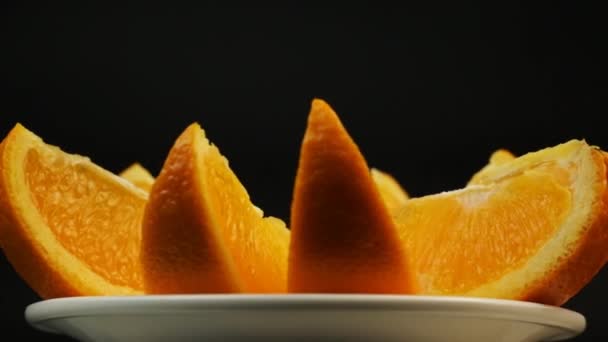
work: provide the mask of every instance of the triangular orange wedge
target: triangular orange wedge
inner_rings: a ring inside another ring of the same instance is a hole
[[[289,292],[376,293],[408,293],[414,290],[407,259],[402,246],[395,226],[369,171],[366,161],[334,112],[326,102],[314,99],[309,116],[307,129],[302,142],[291,211],[291,243],[289,259]]]
[[[411,256],[421,288],[421,293],[488,297],[524,300],[561,305],[586,285],[605,263],[608,256],[608,215],[607,167],[601,152],[582,141],[573,140],[566,143],[522,156],[503,163],[492,164],[475,183],[463,189],[409,200],[396,217],[404,244]]]
[[[143,227],[142,261],[146,291],[152,293],[231,293],[236,292],[259,293],[281,293],[286,291],[287,263],[289,232],[282,221],[273,217],[264,218],[262,212],[251,203],[248,193],[230,168],[227,160],[220,153],[217,147],[209,143],[199,124],[192,124],[179,136],[171,150],[158,177],[153,185],[145,212]]]
[[[139,261],[140,240],[140,224],[147,197],[146,193],[119,177],[92,163],[88,158],[63,152],[58,148],[44,143],[41,139],[18,123],[0,145],[0,244],[10,263],[31,288],[44,298],[84,295],[121,295],[142,293],[143,287]]]
[[[400,208],[408,199],[409,195],[396,179],[390,174],[372,167],[371,172],[372,177],[385,204],[389,209],[392,212]]]
[[[134,163],[131,165],[120,173],[119,172],[119,176],[129,181],[139,188],[147,192],[149,192],[154,182],[154,178],[148,170],[138,163]]]

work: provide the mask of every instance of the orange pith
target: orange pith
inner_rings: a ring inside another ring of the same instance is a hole
[[[154,178],[148,170],[138,163],[134,163],[120,173],[119,172],[119,176],[129,181],[139,188],[147,192],[149,192],[154,182]]]
[[[192,124],[178,138],[168,156],[160,174],[153,185],[145,212],[143,228],[142,260],[146,290],[153,293],[240,292],[261,293],[276,292],[286,292],[287,258],[289,232],[281,220],[270,217],[263,218],[261,211],[251,203],[246,190],[230,169],[227,161],[215,146],[210,144],[198,124]]]
[[[16,270],[37,293],[45,298],[80,295],[112,295],[141,293],[143,286],[138,260],[140,245],[140,224],[147,197],[145,193],[117,176],[97,166],[85,157],[68,154],[53,146],[48,145],[21,125],[17,125],[4,140],[0,148],[0,242],[6,255]]]
[[[365,160],[331,108],[322,100],[314,100],[312,105],[307,128],[302,144],[291,211],[291,240],[288,284],[290,292],[404,293],[412,292],[414,288],[407,259],[388,209],[375,185]]]
[[[431,294],[465,295],[528,300],[560,305],[580,290],[602,267],[608,255],[607,249],[596,246],[608,243],[608,193],[606,189],[606,166],[600,153],[583,142],[574,140],[567,143],[492,165],[475,178],[474,183],[463,189],[409,200],[396,216],[403,242],[410,255],[423,292]]]
[[[371,168],[371,175],[377,187],[384,202],[392,213],[403,205],[408,200],[409,196],[405,190],[393,176],[383,171],[373,168]]]

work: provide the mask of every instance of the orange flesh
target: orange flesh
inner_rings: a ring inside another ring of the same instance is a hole
[[[142,261],[146,291],[152,293],[232,292],[237,290],[238,286],[224,264],[225,257],[215,235],[215,228],[207,223],[210,219],[207,210],[199,210],[203,205],[196,186],[197,170],[195,164],[194,133],[190,131],[180,137],[171,151],[160,174],[153,185],[144,217],[142,249]]]
[[[142,293],[143,285],[139,261],[141,219],[147,198],[146,194],[121,178],[96,165],[86,158],[64,152],[57,147],[48,144],[18,123],[0,144],[0,244],[5,255],[15,270],[39,296],[45,299],[50,298],[85,295],[129,295]]]
[[[136,198],[130,197],[116,197],[122,192],[109,189],[107,183],[92,181],[81,172],[77,172],[72,168],[65,165],[68,161],[57,158],[55,153],[40,153],[44,150],[30,150],[27,155],[25,168],[27,181],[36,207],[63,247],[78,258],[86,263],[90,269],[117,285],[142,288],[142,280],[138,260],[140,244],[140,222],[144,203]]]
[[[252,205],[245,189],[230,169],[226,160],[214,146],[209,146],[199,125],[191,125],[178,139],[152,189],[144,220],[144,234],[142,258],[147,290],[157,293],[249,292],[285,292],[287,254],[289,232],[279,219],[261,217],[259,210]]]
[[[233,172],[228,169],[227,161],[213,148],[209,153],[204,154],[205,165],[201,170],[204,174],[203,178],[206,182],[206,195],[210,208],[221,227],[222,239],[226,244],[238,273],[248,292],[285,292],[286,278],[287,243],[289,236],[289,232],[280,220],[260,217],[259,210],[252,205],[248,194]]]
[[[546,174],[529,172],[497,187],[472,188],[446,196],[430,196],[421,200],[415,199],[409,201],[400,215],[400,232],[417,270],[422,287],[429,293],[465,293],[483,284],[496,280],[510,270],[519,268],[550,238],[563,221],[572,203],[570,193],[564,185],[559,183],[559,177],[551,177]]]
[[[289,292],[332,292],[405,293],[414,291],[409,266],[394,224],[371,177],[368,167],[358,148],[351,139],[332,109],[322,101],[314,100],[310,114],[307,130],[303,140],[292,205],[291,224],[292,235],[289,264]]]

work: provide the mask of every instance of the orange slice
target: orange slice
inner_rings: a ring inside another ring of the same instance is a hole
[[[143,285],[138,259],[140,247],[140,224],[147,197],[146,193],[119,177],[99,167],[84,157],[65,153],[58,148],[44,143],[41,139],[18,123],[0,145],[0,243],[10,263],[31,288],[44,298],[84,295],[122,295],[142,293]]]
[[[499,149],[494,151],[490,157],[488,164],[481,169],[473,175],[468,184],[475,184],[481,181],[485,176],[487,174],[491,173],[493,169],[514,159],[515,159],[515,155],[509,151],[505,149]]]
[[[371,172],[372,178],[376,185],[385,204],[389,209],[392,212],[401,207],[409,198],[408,194],[395,178],[392,175],[372,167]]]
[[[154,178],[148,170],[138,163],[134,163],[120,173],[119,175],[132,183],[139,188],[147,192],[149,192],[154,182]]]
[[[142,260],[145,288],[149,293],[221,293],[236,292],[259,293],[286,292],[287,260],[289,232],[282,221],[273,217],[264,218],[262,211],[253,205],[246,190],[229,167],[228,162],[220,153],[217,147],[210,144],[199,124],[191,124],[176,140],[150,193],[150,198],[145,210],[143,225]]]
[[[421,293],[432,294],[475,296],[526,300],[556,305],[561,305],[586,285],[605,263],[608,256],[608,198],[605,161],[600,152],[581,141],[573,140],[566,143],[539,151],[499,164],[492,164],[474,184],[463,189],[409,200],[396,217],[404,244],[411,257],[421,288]]]
[[[302,143],[291,211],[291,243],[290,247],[288,287],[290,292],[379,293],[406,293],[414,291],[407,260],[395,226],[369,171],[366,161],[334,112],[326,103],[314,99],[308,120],[308,126]]]

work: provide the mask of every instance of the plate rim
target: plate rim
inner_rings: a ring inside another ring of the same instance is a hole
[[[248,311],[287,310],[379,310],[412,311],[430,313],[436,312],[451,313],[463,317],[510,320],[554,327],[570,332],[574,336],[584,332],[587,324],[585,316],[578,312],[562,307],[518,300],[472,297],[412,295],[360,294],[323,294],[310,293],[306,294],[181,294],[118,296],[81,296],[57,298],[42,300],[26,306],[25,317],[27,322],[38,329],[50,332],[61,333],[43,325],[46,321],[80,316],[143,315],[158,315],[160,311],[184,314],[199,312],[203,310],[244,310]]]

